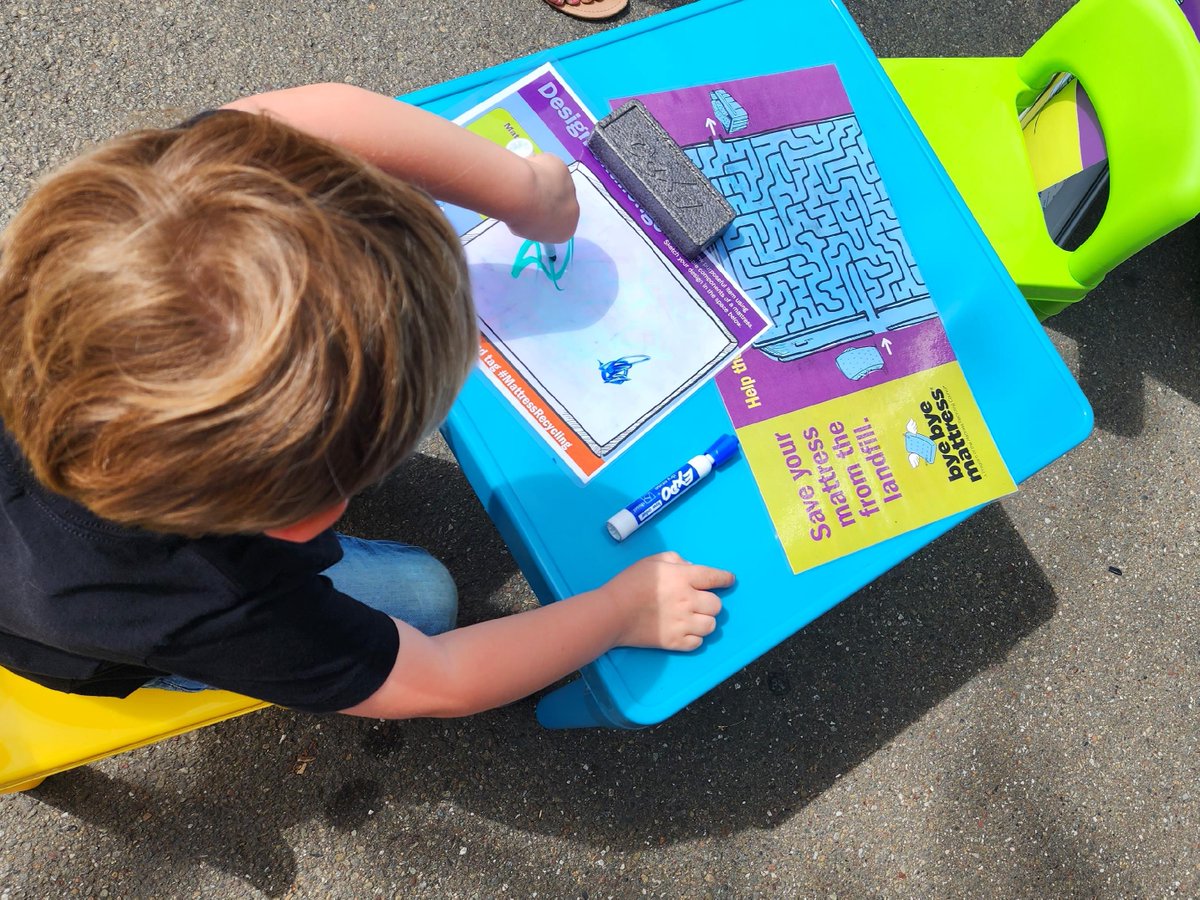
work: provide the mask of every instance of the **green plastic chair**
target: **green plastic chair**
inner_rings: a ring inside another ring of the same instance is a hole
[[[1109,271],[1141,249],[1200,213],[1200,42],[1174,0],[1080,0],[1020,58],[882,59],[884,68],[1008,270],[1041,321],[1083,298]],[[1074,74],[1091,99],[1103,130],[1110,171],[1108,204],[1094,232],[1073,252],[1056,246],[1046,228],[1018,117],[1060,71]]]

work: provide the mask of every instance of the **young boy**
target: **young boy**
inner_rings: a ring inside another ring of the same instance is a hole
[[[300,710],[392,718],[465,715],[506,703],[542,688],[618,644],[692,650],[713,630],[720,603],[713,590],[731,585],[732,575],[662,554],[639,561],[596,590],[535,610],[453,631],[457,595],[444,567],[416,548],[338,537],[330,529],[355,493],[384,476],[442,421],[477,353],[475,320],[460,243],[429,195],[497,217],[523,238],[561,243],[573,233],[579,213],[566,167],[552,156],[519,157],[418,109],[346,85],[317,85],[250,97],[176,127],[122,136],[65,166],[36,189],[0,239],[0,652],[0,665],[57,690],[123,697],[142,685],[180,689],[225,688]]]

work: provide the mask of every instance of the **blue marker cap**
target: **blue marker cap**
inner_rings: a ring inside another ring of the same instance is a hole
[[[705,451],[705,455],[711,458],[715,467],[720,465],[732,457],[738,451],[739,443],[734,436],[726,434],[721,436],[712,446]]]

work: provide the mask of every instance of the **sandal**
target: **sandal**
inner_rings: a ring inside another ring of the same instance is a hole
[[[594,20],[608,18],[621,12],[628,6],[628,0],[544,0],[547,4],[559,11],[576,18]]]

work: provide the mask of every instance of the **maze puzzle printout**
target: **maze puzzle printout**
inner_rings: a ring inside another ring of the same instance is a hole
[[[1011,492],[1015,487],[967,385],[836,70],[833,65],[647,95],[639,98],[734,208],[737,217],[709,251],[775,322],[717,377],[717,383],[793,571],[798,572]]]
[[[553,153],[568,162],[582,214],[573,240],[554,249],[514,236],[504,224],[460,208],[444,208],[461,237],[468,262],[481,333],[479,364],[485,376],[576,476],[585,482],[693,391],[713,377],[769,326],[769,321],[711,258],[689,261],[678,254],[635,200],[621,188],[585,146],[596,121],[552,67],[546,65],[458,118],[459,123],[518,154]]]

